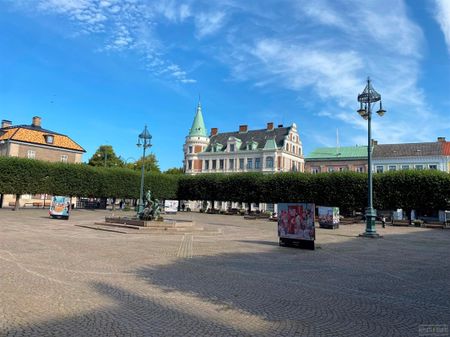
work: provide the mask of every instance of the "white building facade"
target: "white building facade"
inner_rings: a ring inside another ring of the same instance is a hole
[[[260,172],[269,174],[294,171],[299,172],[304,172],[304,161],[302,143],[295,123],[287,127],[279,124],[276,128],[273,123],[267,123],[266,129],[249,130],[247,125],[240,125],[238,131],[232,132],[219,133],[217,128],[212,128],[208,136],[207,134],[199,102],[193,123],[183,148],[184,154],[183,168],[186,174],[228,173],[255,172]]]
[[[448,145],[444,137],[439,137],[436,142],[415,143],[393,144],[375,144],[373,150],[372,170],[376,173],[380,173],[389,171],[408,170],[414,169],[417,170],[437,170],[445,172],[449,172],[450,167],[448,157],[446,153]]]

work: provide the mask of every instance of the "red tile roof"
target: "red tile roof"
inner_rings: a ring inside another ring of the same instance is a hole
[[[67,136],[54,132],[37,127],[25,125],[19,125],[17,126],[11,126],[6,128],[0,129],[0,140],[12,140],[29,143],[73,150],[82,152],[86,152],[83,148]],[[49,135],[53,136],[53,143],[47,143],[45,135]]]
[[[450,142],[444,141],[446,142],[442,142],[442,154],[445,155],[450,156]]]

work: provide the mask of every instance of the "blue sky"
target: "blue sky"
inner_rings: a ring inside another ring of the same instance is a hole
[[[336,129],[339,129],[339,145],[367,145],[367,124],[357,114],[357,96],[364,88],[367,75],[372,78],[375,89],[382,95],[386,116],[373,119],[373,137],[381,143],[433,141],[439,136],[450,137],[450,0],[374,0],[370,1],[348,0],[216,0],[160,1],[124,0],[1,0],[0,8],[0,119],[10,119],[15,124],[30,123],[32,116],[41,115],[43,127],[69,135],[87,150],[85,162],[102,143],[112,145],[117,153],[130,161],[141,154],[136,145],[137,137],[146,123],[153,137],[152,152],[156,154],[162,169],[182,166],[182,145],[193,120],[200,93],[206,128],[218,127],[220,131],[234,131],[241,124],[248,124],[250,128],[262,128],[269,122],[287,125],[297,123],[306,155],[316,147],[336,145]]]

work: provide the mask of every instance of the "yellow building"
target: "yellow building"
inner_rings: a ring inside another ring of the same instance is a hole
[[[81,163],[82,159],[82,155],[86,152],[82,147],[66,135],[42,128],[41,123],[41,117],[34,116],[30,125],[12,125],[12,121],[2,119],[0,131],[0,156],[6,156],[26,158],[54,162],[77,163]],[[20,206],[35,205],[44,204],[45,196],[39,195],[22,195],[20,199]],[[0,207],[7,206],[12,206],[15,202],[15,196],[5,195],[0,197]]]

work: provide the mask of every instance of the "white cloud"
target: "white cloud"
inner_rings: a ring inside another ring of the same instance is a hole
[[[444,35],[444,36],[447,46],[449,52],[450,54],[450,1],[446,0],[435,0],[436,8],[436,19],[438,22]]]
[[[221,29],[225,22],[225,16],[226,18],[225,12],[221,11],[214,12],[202,12],[195,16],[195,20],[197,31],[197,37],[201,38],[215,33]]]
[[[99,47],[99,51],[118,52],[130,51],[139,56],[145,63],[144,67],[153,74],[164,74],[170,79],[183,83],[192,83],[196,81],[190,78],[186,71],[168,59],[165,55],[164,43],[162,43],[154,30],[160,16],[175,22],[181,22],[190,16],[190,7],[185,4],[178,5],[176,1],[168,0],[160,1],[155,5],[136,0],[39,0],[28,8],[48,15],[57,15],[67,18],[75,24],[78,34],[95,34],[104,38],[104,45]]]

